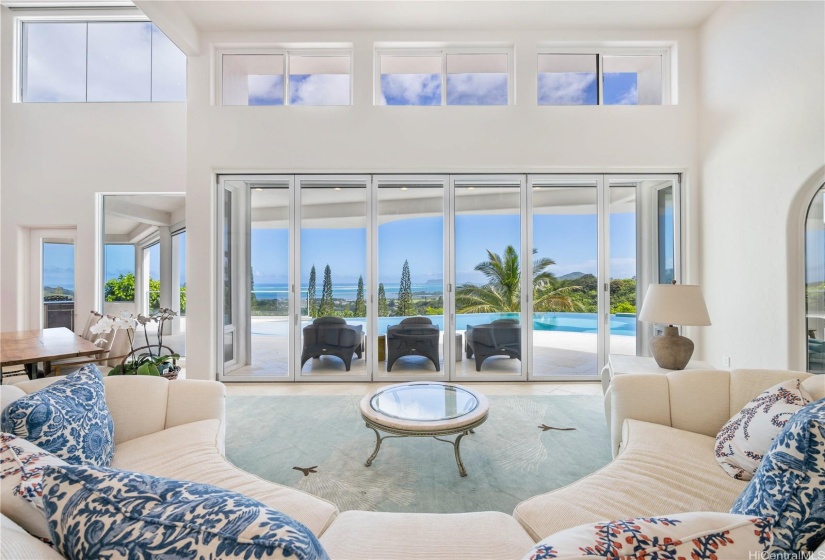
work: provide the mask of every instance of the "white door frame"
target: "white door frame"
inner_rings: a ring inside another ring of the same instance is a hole
[[[499,186],[519,186],[520,249],[522,266],[524,266],[525,256],[530,260],[529,252],[526,235],[527,227],[526,219],[527,209],[527,198],[526,194],[527,174],[468,174],[466,175],[450,175],[449,237],[451,244],[451,257],[456,254],[455,240],[455,190],[457,185],[461,187],[468,184],[481,189]],[[522,273],[521,284],[521,303],[520,322],[522,327],[520,368],[518,374],[472,372],[466,375],[460,375],[454,366],[450,371],[450,380],[455,381],[524,381],[528,379],[529,364],[527,359],[529,342],[524,327],[529,317],[527,310],[528,293],[526,275]],[[452,331],[445,330],[445,336],[454,336],[456,323],[455,290],[450,293],[449,308],[445,299],[445,313],[449,312],[449,323],[452,327]],[[451,286],[456,286],[455,258],[450,258],[448,275]]]
[[[73,227],[55,228],[29,228],[29,285],[28,289],[29,309],[27,316],[27,325],[29,329],[42,329],[44,324],[43,289],[43,244],[49,242],[65,243],[69,239],[74,247],[75,253],[74,270],[75,268],[74,295],[75,308],[74,313],[74,323],[76,329],[78,316],[77,301],[77,228]]]
[[[409,188],[423,187],[442,188],[443,230],[442,234],[443,244],[442,292],[444,303],[443,323],[443,364],[440,372],[416,372],[412,373],[396,372],[382,372],[378,358],[377,344],[367,345],[374,366],[373,380],[398,382],[409,381],[447,381],[455,363],[455,349],[454,338],[447,335],[453,331],[447,302],[449,298],[454,296],[453,284],[449,282],[447,271],[449,267],[451,248],[449,233],[448,205],[449,201],[449,175],[427,174],[418,175],[408,174],[384,174],[373,176],[372,185],[373,206],[374,210],[370,225],[374,233],[371,249],[373,266],[369,272],[372,284],[377,288],[370,293],[376,295],[378,283],[378,221],[379,199],[378,194],[383,185],[399,185],[410,184]],[[370,301],[374,301],[375,314],[370,316],[370,332],[378,333],[377,298],[370,297]]]
[[[597,285],[603,287],[606,281],[607,273],[605,264],[608,253],[604,214],[605,200],[603,176],[598,174],[529,174],[526,191],[527,201],[527,238],[530,248],[524,250],[532,252],[533,240],[533,187],[538,186],[547,186],[551,187],[555,184],[562,186],[576,186],[594,190],[596,202],[597,234]],[[593,375],[538,375],[534,363],[534,331],[532,317],[532,290],[528,290],[529,296],[528,307],[529,319],[527,323],[527,338],[530,342],[528,350],[528,379],[532,381],[590,381],[599,379],[599,373],[607,361],[607,349],[604,320],[597,320],[598,328],[596,353],[597,365]],[[610,311],[603,289],[597,289],[597,319],[604,316],[605,310]],[[523,274],[529,283],[533,273],[533,257],[524,260]]]
[[[300,362],[302,347],[300,312],[300,306],[294,311],[293,324],[295,335],[293,350],[295,357],[294,374],[296,380],[319,382],[342,381],[356,381],[367,382],[372,380],[375,361],[371,358],[374,353],[377,360],[376,344],[371,343],[375,336],[377,324],[373,312],[373,296],[374,288],[371,283],[373,264],[373,249],[375,232],[371,226],[372,208],[372,176],[360,174],[314,174],[310,175],[296,175],[294,181],[294,191],[295,225],[293,232],[296,250],[293,256],[293,268],[296,272],[293,285],[294,295],[300,302],[301,279],[300,274],[302,190],[314,188],[329,188],[330,184],[340,185],[344,188],[364,188],[365,199],[366,243],[365,247],[366,283],[367,328],[365,334],[365,339],[368,350],[364,355],[365,368],[363,373],[348,372],[344,374],[329,374],[303,373]]]

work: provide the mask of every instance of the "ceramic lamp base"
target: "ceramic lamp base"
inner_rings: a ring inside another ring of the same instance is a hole
[[[694,350],[694,343],[689,339],[678,334],[678,329],[674,326],[666,326],[663,335],[651,337],[649,341],[649,346],[652,354],[656,362],[661,368],[671,370],[683,370],[687,365],[691,357]]]

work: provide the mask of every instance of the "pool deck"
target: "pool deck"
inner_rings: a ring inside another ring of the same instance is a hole
[[[598,376],[596,351],[597,333],[535,330],[534,335],[534,365],[536,376],[593,377]],[[231,371],[225,377],[254,377],[269,378],[288,377],[288,338],[284,336],[264,335],[252,335],[252,364]],[[491,357],[484,362],[480,373],[475,372],[475,359],[467,359],[462,352],[460,358],[456,363],[456,376],[518,374],[522,362],[504,357]],[[323,356],[319,359],[311,359],[304,366],[303,373],[309,376],[313,374],[330,375],[353,375],[364,374],[366,370],[365,360],[353,359],[350,373],[346,372],[342,361],[336,357]],[[392,374],[435,374],[433,365],[428,359],[416,356],[400,358],[393,366]],[[636,338],[632,336],[613,335],[610,340],[611,354],[626,355],[636,355]],[[378,369],[378,375],[386,373],[386,361],[380,361]],[[442,374],[445,370],[443,356],[443,336],[442,332],[441,361]]]

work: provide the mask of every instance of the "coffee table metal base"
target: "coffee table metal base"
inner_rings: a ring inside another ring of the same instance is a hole
[[[376,442],[375,449],[365,463],[365,467],[369,467],[380,451],[382,441],[386,439],[408,437],[431,437],[439,441],[451,444],[454,448],[455,457],[459,472],[461,477],[466,477],[467,473],[460,455],[460,443],[462,438],[471,433],[475,433],[473,428],[477,427],[486,421],[486,416],[473,423],[456,429],[440,431],[416,431],[396,429],[381,425],[376,424],[365,418],[365,425],[376,433]],[[440,436],[454,435],[458,434],[455,440],[442,439]],[[392,435],[381,436],[379,430]]]

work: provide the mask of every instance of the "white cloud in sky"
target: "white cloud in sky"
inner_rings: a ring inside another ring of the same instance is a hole
[[[441,90],[441,80],[439,75],[435,74],[384,74],[381,81],[383,98],[383,103],[387,104],[388,100],[401,100],[404,104],[413,105],[432,104],[432,100],[439,99],[436,104],[440,104]]]
[[[569,72],[565,73],[540,73],[538,81],[538,104],[555,105],[583,105],[587,96],[587,89],[593,86],[596,80],[596,73],[586,73]]]
[[[638,93],[637,86],[635,83],[632,88],[624,93],[615,104],[624,105],[638,105]]]
[[[25,101],[65,102],[102,101],[184,101],[186,97],[186,56],[152,24],[147,22],[106,22],[62,23],[25,23],[26,51]]]
[[[25,101],[86,101],[86,23],[59,24],[53,23],[25,23],[25,30],[27,42],[25,88]]]
[[[350,105],[350,76],[346,74],[313,74],[299,77],[290,77],[290,103],[296,105]]]
[[[283,76],[279,75],[247,75],[248,99],[265,100],[275,103],[283,103]]]
[[[507,105],[507,74],[499,73],[463,73],[461,74],[447,74],[447,105]]]
[[[88,101],[151,101],[151,23],[123,23],[107,22],[105,23],[90,23],[88,31]]]

